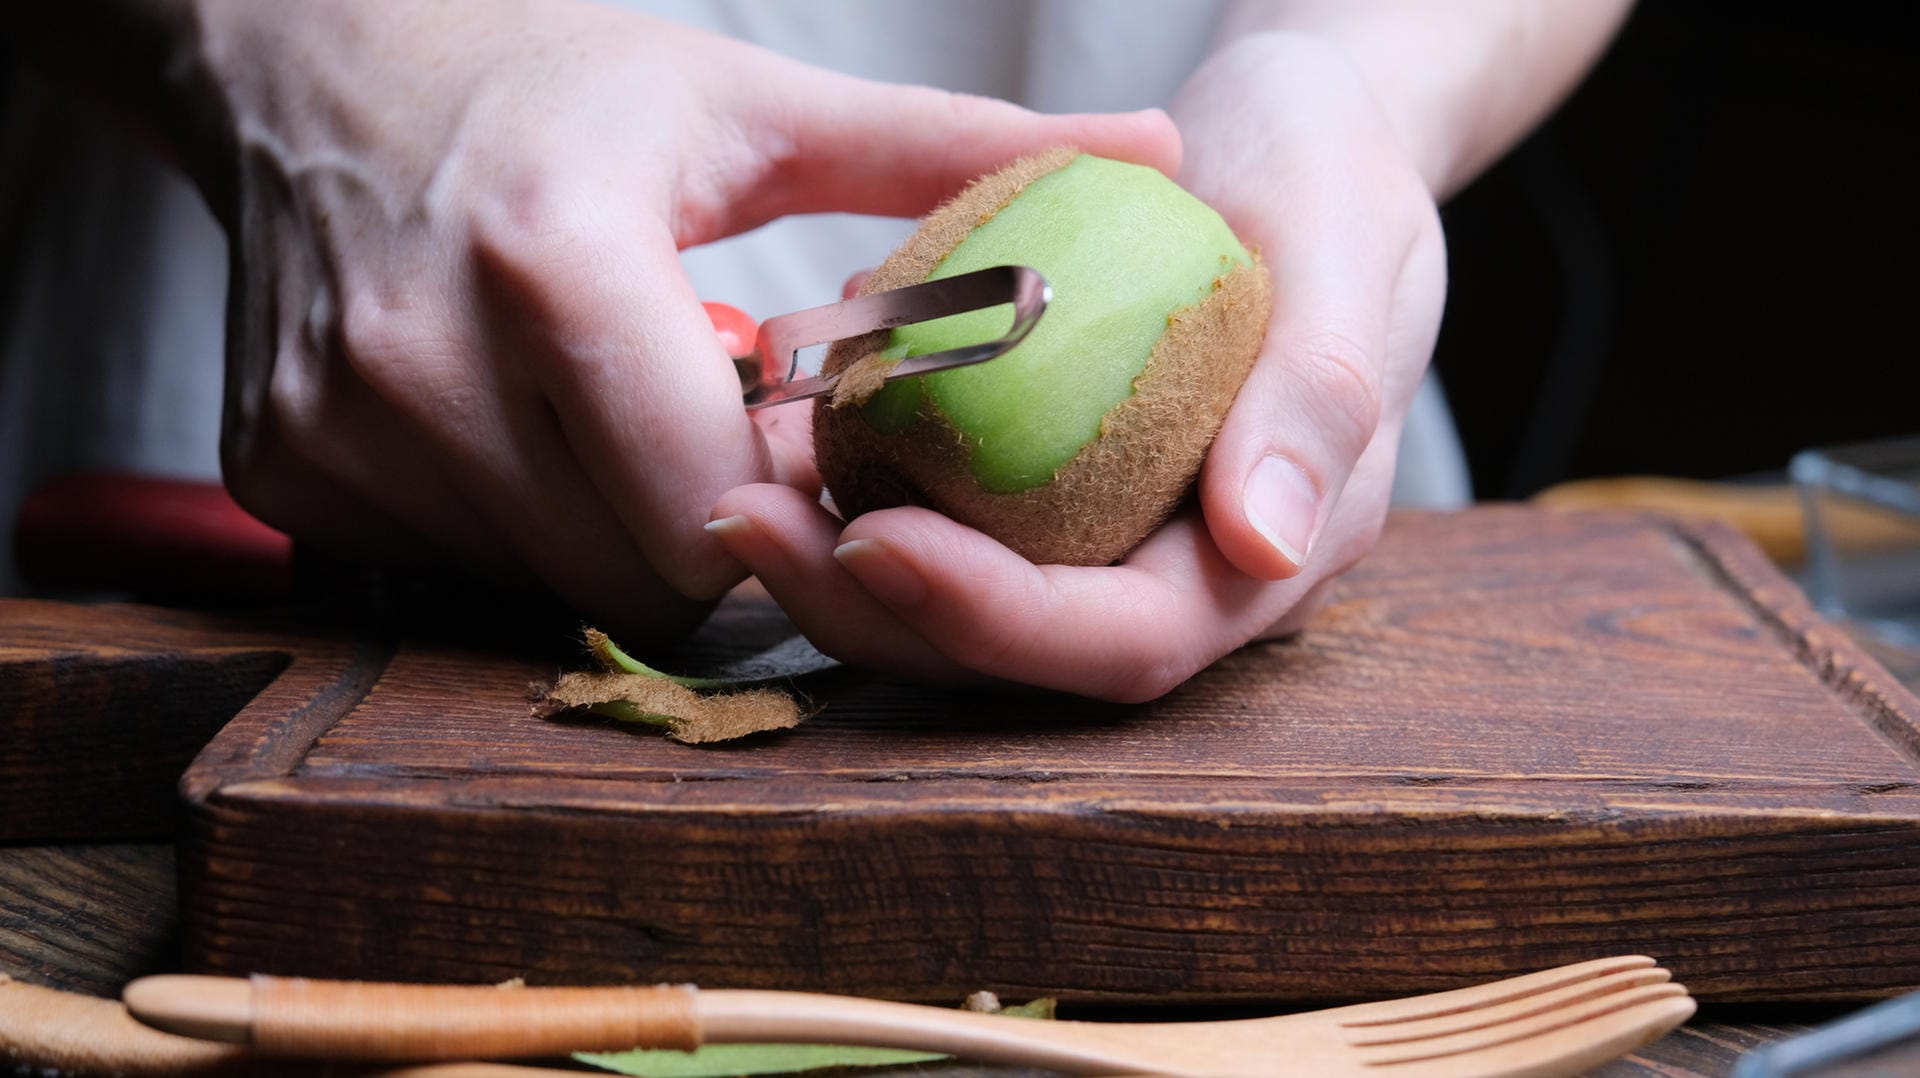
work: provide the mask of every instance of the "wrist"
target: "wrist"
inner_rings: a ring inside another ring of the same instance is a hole
[[[1297,187],[1316,189],[1330,183],[1358,183],[1373,195],[1390,190],[1410,204],[1432,205],[1423,174],[1417,166],[1416,131],[1394,117],[1348,54],[1314,35],[1272,31],[1241,36],[1209,58],[1182,89],[1170,110],[1184,137],[1188,154],[1180,179],[1241,229],[1254,229],[1253,243],[1284,243],[1287,237],[1257,233],[1272,222],[1281,191]]]
[[[1286,3],[1247,3],[1234,6],[1223,28],[1223,39],[1234,44],[1256,37],[1302,49],[1310,41],[1339,55],[1364,83],[1436,200],[1445,200],[1519,140],[1571,91],[1611,38],[1629,8],[1629,0],[1584,0],[1580,3],[1542,4],[1534,0],[1490,0],[1462,6],[1376,0],[1372,2],[1293,0]]]
[[[1438,29],[1415,20],[1357,19],[1333,22],[1314,35],[1358,74],[1436,202],[1458,189],[1485,162],[1482,144],[1489,136],[1487,82],[1475,76],[1497,70],[1497,59],[1476,54],[1481,42],[1465,30]]]
[[[1338,34],[1322,30],[1278,29],[1236,35],[1209,59],[1203,68],[1224,69],[1238,96],[1248,102],[1266,101],[1295,117],[1306,111],[1300,94],[1312,95],[1311,110],[1347,127],[1350,135],[1360,137],[1356,125],[1372,131],[1377,145],[1389,140],[1436,198],[1449,189],[1464,156],[1465,134],[1440,95],[1422,92],[1412,75],[1395,75],[1378,43],[1359,52]],[[1174,112],[1184,131],[1193,119],[1192,109],[1176,104]]]

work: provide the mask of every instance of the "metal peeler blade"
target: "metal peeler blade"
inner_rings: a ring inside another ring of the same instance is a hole
[[[1014,307],[1013,322],[1005,334],[991,341],[904,359],[887,376],[888,381],[983,362],[1003,354],[1021,342],[1037,324],[1051,298],[1051,287],[1037,271],[1023,266],[999,266],[770,318],[760,326],[756,349],[767,375],[744,395],[748,411],[832,393],[838,376],[794,378],[800,348],[857,337],[873,332],[1009,303]]]

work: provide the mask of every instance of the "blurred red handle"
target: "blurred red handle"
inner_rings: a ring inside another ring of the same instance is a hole
[[[14,556],[22,577],[40,587],[233,599],[270,599],[290,595],[293,585],[292,539],[246,513],[219,484],[116,473],[80,473],[51,480],[30,494],[17,517]]]

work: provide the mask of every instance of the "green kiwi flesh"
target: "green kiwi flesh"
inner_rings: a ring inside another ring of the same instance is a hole
[[[866,404],[867,418],[880,430],[897,434],[929,403],[971,445],[971,472],[984,490],[1005,494],[1045,484],[1087,444],[1099,436],[1102,416],[1129,396],[1172,312],[1201,302],[1228,269],[1252,259],[1219,214],[1150,167],[1082,155],[1036,180],[963,239],[927,278],[938,279],[1006,263],[1032,266],[1053,284],[1054,298],[1040,323],[1023,343],[991,363],[888,384]],[[888,346],[893,358],[927,354],[990,339],[1005,330],[1009,309],[1002,306],[895,329]]]
[[[990,339],[1005,331],[1010,307],[973,312],[842,343],[830,350],[824,370],[843,374],[840,394],[815,408],[815,445],[822,476],[845,516],[903,504],[927,505],[987,533],[1036,563],[1105,564],[1125,554],[1168,515],[1184,496],[1261,346],[1272,305],[1267,273],[1216,212],[1152,169],[1060,151],[1022,159],[981,179],[923,220],[920,230],[869,277],[862,291],[888,289],[1004,263],[1032,265],[1052,282],[1055,298],[1035,331],[1016,348],[986,364],[882,384],[883,371],[901,358]]]

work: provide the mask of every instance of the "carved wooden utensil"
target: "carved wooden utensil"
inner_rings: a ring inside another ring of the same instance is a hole
[[[1575,1075],[1649,1042],[1687,1020],[1695,1003],[1651,957],[1625,956],[1581,963],[1449,992],[1262,1019],[1169,1023],[1050,1022],[848,997],[771,991],[699,991],[687,986],[516,989],[172,975],[145,978],[129,984],[124,997],[132,1015],[169,1032],[255,1047],[267,1054],[316,1059],[392,1061],[547,1055],[579,1050],[616,1051],[637,1046],[691,1049],[703,1043],[799,1043],[854,1044],[941,1052],[996,1063],[1042,1067],[1073,1074],[1269,1075],[1279,1067],[1325,1076],[1376,1074],[1386,1065],[1403,1078]]]

